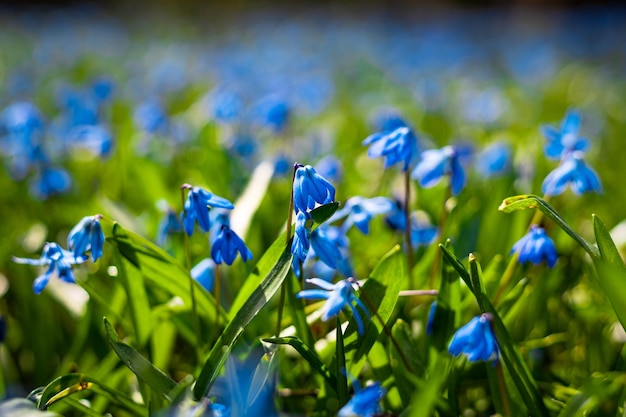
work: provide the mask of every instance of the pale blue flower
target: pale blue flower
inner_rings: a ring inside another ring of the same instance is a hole
[[[193,234],[196,220],[201,229],[205,232],[210,231],[210,225],[209,208],[214,207],[228,209],[233,209],[234,205],[228,200],[213,194],[199,187],[193,187],[184,183],[183,188],[189,189],[188,195],[184,205],[183,222],[186,233],[190,236]]]
[[[423,151],[421,155],[421,160],[412,172],[411,176],[419,181],[420,185],[427,188],[431,187],[437,184],[443,176],[450,176],[452,194],[456,195],[461,191],[465,184],[465,175],[464,170],[459,161],[459,154],[454,146],[446,146],[440,149]]]
[[[476,158],[475,163],[476,169],[480,175],[486,178],[503,174],[508,171],[511,167],[512,152],[510,146],[503,142],[495,142],[486,147]]]
[[[498,348],[496,339],[491,326],[492,316],[488,312],[479,316],[475,317],[468,323],[457,330],[454,335],[448,347],[449,353],[455,356],[462,354],[466,355],[470,362],[494,360],[498,359]]]
[[[333,202],[335,198],[335,188],[310,165],[300,166],[296,170],[293,186],[293,190],[294,206],[296,213],[313,209],[318,204],[325,204]]]
[[[390,129],[382,132],[373,134],[367,137],[362,143],[365,146],[370,146],[368,150],[368,156],[372,158],[385,157],[385,168],[389,168],[399,162],[402,162],[402,170],[406,171],[417,156],[418,152],[418,146],[417,139],[412,131],[400,118],[387,122],[385,127]]]
[[[71,267],[73,265],[85,262],[89,257],[85,255],[75,257],[73,253],[64,249],[58,244],[54,242],[47,242],[44,246],[40,259],[33,259],[13,257],[13,261],[17,263],[41,266],[45,265],[49,266],[45,273],[36,278],[33,285],[33,289],[35,294],[41,293],[47,284],[52,276],[56,273],[61,280],[71,283],[75,283],[75,279]]]
[[[541,126],[541,131],[548,142],[545,147],[545,153],[548,158],[553,159],[560,159],[570,153],[576,151],[586,151],[589,145],[589,141],[579,136],[581,121],[580,114],[575,110],[570,110],[567,113],[561,125],[560,130],[548,125]]]
[[[602,192],[602,186],[596,172],[584,163],[582,152],[574,152],[566,157],[557,168],[548,174],[542,185],[542,190],[545,195],[550,196],[558,195],[564,192],[568,185],[575,194],[580,194],[593,191],[600,193]]]
[[[68,244],[68,248],[73,251],[74,257],[78,257],[82,255],[87,251],[91,252],[92,259],[94,262],[102,256],[102,250],[105,239],[105,237],[100,224],[101,215],[96,215],[94,216],[86,216],[77,224],[72,228],[67,238]]]
[[[250,259],[252,259],[252,254],[243,241],[231,228],[226,225],[222,225],[221,231],[216,238],[214,242],[212,242],[211,255],[216,264],[220,264],[223,262],[231,266],[239,252],[243,261],[246,262]]]
[[[334,214],[328,222],[333,222],[339,220],[345,217],[346,218],[342,226],[343,230],[347,230],[354,224],[363,234],[369,234],[369,225],[372,218],[376,215],[387,214],[392,212],[394,208],[394,202],[386,197],[379,197],[367,198],[356,196],[348,199],[343,207]]]
[[[209,258],[205,258],[192,268],[190,272],[193,279],[197,281],[210,293],[213,289],[215,277],[215,272],[216,264],[213,260]]]
[[[554,267],[557,261],[558,256],[554,243],[546,233],[544,229],[536,225],[532,225],[528,233],[513,245],[511,253],[517,253],[519,262],[524,263],[530,262],[537,265],[545,261],[550,268]]]
[[[380,402],[386,394],[386,390],[382,387],[380,383],[376,381],[372,384],[364,388],[357,391],[346,405],[339,410],[338,417],[374,417],[382,413]]]
[[[65,169],[53,167],[45,164],[39,169],[38,173],[32,180],[29,188],[32,195],[37,199],[44,200],[54,195],[61,194],[69,191],[72,183],[72,180],[69,174]]]

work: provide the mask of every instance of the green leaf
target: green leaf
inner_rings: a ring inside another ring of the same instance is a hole
[[[411,362],[411,366],[419,376],[425,372],[417,342],[413,337],[409,326],[404,320],[397,320],[392,329],[392,334],[394,338],[398,343],[400,349],[404,352]],[[391,359],[390,364],[402,403],[405,408],[409,405],[411,398],[415,391],[415,386],[413,382],[412,376],[409,371],[402,363],[402,359],[398,351],[390,345],[389,350]]]
[[[329,204],[322,205],[314,209],[310,212],[312,218],[317,225],[321,224],[330,218],[337,210],[339,206],[339,202],[327,203]]]
[[[47,411],[42,411],[38,409],[35,403],[26,399],[18,398],[12,399],[0,402],[0,416],[17,417],[62,417],[61,415],[55,412]]]
[[[293,336],[286,337],[263,339],[264,342],[281,345],[290,345],[307,361],[312,368],[314,370],[325,379],[329,386],[336,387],[338,383],[336,375],[323,363],[315,351],[306,346],[303,341],[298,338]]]
[[[265,306],[280,287],[288,273],[291,265],[292,254],[289,247],[286,247],[282,235],[272,247],[281,242],[283,247],[282,254],[265,278],[238,310],[231,309],[232,319],[222,333],[212,349],[203,367],[193,390],[194,398],[199,399],[207,394],[225,361],[230,351],[247,326],[261,309]]]
[[[460,292],[458,276],[455,272],[454,268],[448,263],[442,263],[441,268],[442,278],[440,282],[440,287],[437,296],[432,329],[433,329],[432,338],[433,345],[440,351],[444,349],[454,331],[456,311],[460,303]],[[450,245],[449,239],[444,246],[447,250]]]
[[[601,259],[612,265],[624,267],[624,264],[617,248],[609,232],[604,224],[596,214],[592,215],[594,232],[596,240],[600,253]]]
[[[346,374],[345,353],[344,342],[343,335],[339,318],[336,318],[336,348],[335,357],[337,381],[336,392],[338,396],[339,408],[343,407],[348,401],[348,383]]]
[[[600,254],[597,247],[590,243],[573,230],[547,202],[541,198],[535,195],[519,195],[504,199],[498,209],[505,213],[510,213],[514,211],[537,208],[560,227],[577,243],[593,258],[599,258]]]
[[[132,347],[124,343],[119,341],[119,337],[108,320],[104,317],[104,323],[107,336],[109,343],[115,352],[122,361],[137,377],[151,388],[159,395],[168,400],[170,392],[176,387],[176,382],[169,377],[162,371],[154,366],[150,361],[140,354]]]
[[[431,363],[427,372],[427,379],[419,379],[411,401],[411,405],[407,410],[406,416],[411,417],[429,417],[435,415],[434,410],[440,399],[441,394],[444,390],[444,385],[450,372],[450,361],[442,356],[437,356]]]

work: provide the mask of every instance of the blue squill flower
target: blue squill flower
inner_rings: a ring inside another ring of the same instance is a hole
[[[353,285],[354,280],[350,278],[340,281],[334,285],[318,278],[312,278],[305,281],[323,289],[315,289],[303,290],[296,294],[296,298],[313,299],[327,299],[321,311],[321,317],[324,322],[333,317],[337,316],[342,309],[349,307],[357,324],[359,334],[364,334],[364,324],[357,306],[369,317],[368,311],[360,299],[356,297]]]
[[[379,197],[367,198],[356,196],[348,199],[343,207],[332,216],[329,222],[333,222],[346,217],[342,227],[346,231],[354,224],[363,234],[369,234],[369,225],[372,218],[376,215],[392,213],[394,206],[394,202],[386,197]]]
[[[79,264],[85,262],[89,257],[85,255],[75,257],[73,253],[64,249],[58,244],[54,242],[49,242],[44,245],[42,256],[38,259],[33,259],[13,257],[13,261],[17,263],[41,266],[45,265],[49,266],[45,273],[36,278],[33,285],[33,289],[35,294],[41,293],[49,281],[52,276],[56,273],[61,280],[71,283],[75,283],[75,281],[71,266],[75,264]]]
[[[310,165],[298,166],[294,177],[293,190],[294,206],[296,213],[313,209],[318,204],[325,204],[333,202],[335,198],[335,188]]]
[[[183,232],[183,228],[182,219],[180,215],[170,207],[164,207],[165,214],[161,220],[158,227],[158,231],[156,239],[157,244],[161,246],[165,244],[167,238],[170,234]]]
[[[438,234],[438,228],[424,220],[419,218],[415,218],[418,216],[412,216],[411,228],[410,232],[412,245],[415,248],[419,246],[425,246],[430,245],[434,241]]]
[[[587,166],[583,159],[583,154],[580,152],[574,152],[565,158],[558,167],[548,174],[542,185],[543,194],[552,196],[562,194],[569,185],[575,194],[580,194],[593,191],[600,193],[602,192],[602,187],[599,179],[594,170]]]
[[[323,262],[327,265],[333,268],[337,268],[343,258],[338,246],[336,244],[330,237],[326,231],[325,227],[319,227],[310,233],[310,241],[314,254]]]
[[[279,132],[283,131],[287,124],[290,116],[291,111],[290,106],[282,96],[278,94],[270,94],[259,100],[253,107],[253,112],[255,120],[260,124],[268,127],[275,132]]]
[[[221,87],[217,87],[208,94],[205,99],[212,117],[217,121],[226,123],[236,121],[240,116],[243,110],[243,103],[238,94],[231,90]]]
[[[492,316],[488,312],[479,316],[475,317],[468,323],[457,330],[454,335],[448,347],[449,353],[455,356],[462,354],[466,355],[470,362],[494,360],[498,359],[498,348],[496,339],[491,326]]]
[[[391,229],[399,231],[404,231],[406,227],[406,216],[404,204],[401,200],[395,198],[394,203],[392,208],[385,217],[385,222]]]
[[[112,138],[108,129],[102,125],[80,125],[72,128],[68,133],[66,140],[70,145],[86,149],[96,155],[104,157],[109,155],[112,147]]]
[[[294,256],[294,261],[299,260],[300,262],[304,262],[307,256],[310,246],[310,222],[311,217],[309,213],[305,211],[301,211],[296,215],[295,230],[291,248],[291,252]]]
[[[374,382],[373,384],[369,385],[362,389],[358,390],[345,406],[340,409],[338,413],[338,417],[374,417],[383,413],[380,404],[381,399],[386,395],[386,391],[379,382]]]
[[[574,110],[570,110],[566,115],[561,125],[560,130],[548,125],[541,126],[541,131],[548,142],[545,147],[545,153],[548,158],[553,159],[560,159],[570,153],[576,151],[586,151],[589,144],[588,140],[579,136],[581,121],[580,114]]]
[[[429,150],[422,152],[420,161],[413,171],[411,176],[419,181],[420,185],[428,188],[437,184],[444,175],[450,176],[452,194],[456,195],[461,191],[465,184],[465,175],[464,170],[459,161],[459,155],[454,146],[446,146],[437,150]]]
[[[151,134],[161,133],[165,132],[168,128],[169,121],[164,109],[158,102],[150,100],[142,103],[135,109],[133,116],[135,122],[144,132]]]
[[[30,185],[30,192],[36,199],[44,200],[53,195],[65,193],[71,188],[72,180],[68,172],[62,168],[56,168],[45,165],[46,166],[41,167],[39,172],[33,179]]]
[[[537,265],[545,261],[551,269],[555,266],[558,256],[554,243],[546,233],[544,229],[536,225],[532,225],[528,233],[513,245],[511,253],[517,253],[519,262],[524,263],[530,262]]]
[[[402,171],[407,171],[410,165],[417,156],[418,152],[418,148],[417,139],[412,131],[408,126],[404,124],[393,128],[392,130],[385,131],[368,136],[362,143],[365,146],[370,146],[368,150],[368,156],[371,158],[385,157],[385,168],[389,168],[399,162],[403,163]],[[395,126],[395,124],[390,125]]]
[[[210,225],[209,208],[214,207],[228,209],[233,209],[234,205],[228,200],[213,194],[199,187],[193,187],[185,183],[182,187],[189,189],[188,195],[184,205],[183,222],[186,233],[190,236],[193,234],[196,220],[201,229],[205,232],[210,231]]]
[[[340,181],[343,174],[343,170],[341,162],[339,159],[332,155],[328,155],[321,159],[315,164],[317,172],[323,177],[331,181],[335,182]]]
[[[105,237],[100,224],[101,215],[83,217],[80,222],[73,227],[70,232],[67,239],[68,243],[68,247],[73,253],[75,258],[82,255],[87,251],[91,252],[92,259],[94,262],[102,256],[102,249],[105,239]]]
[[[217,236],[214,242],[212,242],[211,255],[216,264],[226,263],[227,265],[231,265],[235,260],[238,252],[240,254],[243,261],[246,262],[250,259],[252,259],[252,254],[243,241],[231,228],[226,225],[222,225],[221,231]]]
[[[511,158],[512,154],[511,147],[507,144],[503,142],[495,142],[486,147],[476,158],[475,163],[476,169],[480,175],[486,178],[503,174],[511,169]]]
[[[197,281],[210,293],[213,289],[215,277],[215,272],[216,264],[213,260],[209,258],[205,258],[192,268],[190,272],[192,277]]]

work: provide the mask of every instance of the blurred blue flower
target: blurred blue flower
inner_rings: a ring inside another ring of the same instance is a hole
[[[100,223],[101,215],[85,216],[84,218],[72,228],[67,238],[69,251],[73,251],[74,257],[78,257],[82,255],[87,251],[91,251],[91,255],[94,262],[102,256],[102,250],[105,239]]]
[[[321,176],[331,181],[336,182],[340,181],[343,173],[342,170],[342,165],[339,159],[332,155],[328,155],[321,159],[315,164],[316,170]]]
[[[95,98],[99,101],[105,101],[109,99],[112,95],[115,87],[114,82],[110,78],[104,77],[100,77],[91,81],[90,87]]]
[[[215,273],[216,263],[210,258],[205,258],[192,268],[190,272],[192,277],[197,281],[210,293],[213,289],[215,277]]]
[[[486,178],[503,174],[511,169],[511,162],[512,154],[511,147],[507,144],[503,142],[495,142],[486,147],[476,158],[475,163],[475,167],[480,175]]]
[[[549,125],[541,125],[541,131],[548,142],[545,147],[545,153],[548,158],[553,159],[559,159],[574,151],[586,151],[589,145],[589,141],[579,136],[581,121],[580,114],[575,110],[569,110],[566,115],[559,130]]]
[[[544,229],[536,225],[532,225],[528,233],[513,245],[511,253],[517,253],[519,262],[524,263],[530,262],[538,266],[544,260],[551,269],[556,264],[558,256],[554,243],[546,233]]]
[[[411,228],[410,232],[412,245],[415,248],[419,246],[425,246],[430,245],[434,241],[438,234],[438,227],[433,225],[422,219],[416,218],[418,216],[412,216]]]
[[[327,265],[333,268],[337,268],[342,261],[343,257],[338,247],[335,242],[331,240],[324,227],[318,227],[310,233],[310,243],[315,255],[323,262]]]
[[[394,203],[392,208],[385,217],[385,221],[390,228],[394,230],[400,231],[404,231],[406,226],[406,216],[404,204],[400,199],[396,199],[392,202]]]
[[[32,180],[30,186],[30,191],[33,196],[38,199],[44,200],[53,195],[65,193],[71,188],[72,180],[68,172],[62,168],[56,168],[45,165],[39,169],[38,173]]]
[[[109,155],[112,147],[112,138],[108,128],[102,125],[79,125],[70,129],[67,135],[66,140],[73,146],[81,147],[88,150],[94,154],[103,157]]]
[[[294,256],[294,261],[299,260],[300,262],[304,262],[310,247],[310,221],[311,217],[309,213],[305,211],[301,211],[296,215],[295,230],[291,248],[291,252]]]
[[[339,410],[338,417],[374,417],[382,413],[380,402],[386,394],[386,390],[382,387],[380,383],[376,381],[372,384],[355,392],[353,396],[346,405]]]
[[[256,121],[260,124],[268,127],[275,132],[282,132],[285,128],[289,119],[291,111],[290,107],[286,100],[279,94],[270,94],[259,100],[253,107],[253,114]]]
[[[40,259],[33,259],[14,257],[11,259],[17,263],[41,266],[48,265],[48,268],[45,273],[36,278],[33,285],[33,289],[35,294],[41,293],[49,281],[52,276],[56,273],[59,278],[64,281],[70,283],[75,283],[75,281],[71,266],[75,264],[79,264],[85,262],[89,257],[85,255],[75,257],[73,253],[64,249],[58,244],[54,242],[47,242],[44,246]]]
[[[322,308],[321,313],[322,320],[326,321],[333,317],[337,316],[342,309],[349,307],[357,324],[359,334],[364,334],[364,324],[357,306],[369,317],[369,312],[360,299],[356,297],[353,285],[354,280],[350,278],[340,281],[334,285],[318,278],[312,278],[305,281],[323,289],[315,289],[303,290],[296,294],[296,298],[313,299],[326,299],[327,301]]]
[[[149,134],[164,133],[168,128],[169,121],[164,109],[157,101],[149,100],[142,103],[135,109],[133,117],[136,124],[144,131]]]
[[[250,259],[252,259],[252,254],[243,241],[228,225],[222,225],[220,233],[217,236],[214,242],[212,242],[211,255],[216,264],[226,263],[227,265],[231,265],[235,260],[238,252],[240,254],[243,261],[246,262]]]
[[[207,94],[206,99],[211,115],[214,119],[220,122],[232,122],[236,120],[240,117],[243,110],[243,103],[238,94],[231,90],[221,87],[217,87]]]
[[[33,140],[33,134],[42,132],[43,126],[43,119],[38,109],[31,102],[15,102],[4,109],[0,115],[0,132],[2,132],[10,138],[11,142],[18,142],[19,146],[30,146],[34,145]]]
[[[548,174],[542,185],[542,190],[545,195],[550,196],[558,195],[564,192],[568,184],[573,192],[577,194],[594,191],[598,193],[602,193],[602,187],[598,176],[594,170],[587,166],[583,159],[583,154],[580,152],[575,152],[565,157],[557,168]]]
[[[199,187],[193,187],[184,183],[183,188],[189,189],[188,195],[184,205],[183,222],[186,233],[190,236],[193,234],[196,220],[201,228],[204,232],[210,231],[210,224],[209,209],[214,207],[228,209],[233,209],[234,205],[226,199],[213,194]]]
[[[183,231],[183,226],[180,215],[170,207],[167,207],[163,210],[165,211],[164,215],[159,224],[158,229],[156,240],[157,244],[161,246],[164,245],[166,240],[169,235],[175,233],[179,233]]]
[[[346,217],[342,227],[346,231],[354,224],[363,234],[369,234],[369,225],[373,216],[383,214],[390,214],[394,209],[394,202],[386,197],[379,197],[367,198],[356,196],[348,199],[343,207],[335,213],[329,220],[330,223]]]
[[[324,204],[333,202],[335,198],[335,188],[325,178],[318,174],[312,166],[308,165],[303,166],[299,165],[294,176],[293,190],[294,206],[296,213],[309,210],[315,208],[316,204]]]
[[[426,333],[427,335],[431,335],[433,334],[435,318],[437,307],[437,301],[435,300],[431,305],[429,311],[428,318],[427,316]]]
[[[470,362],[480,361],[497,360],[498,356],[498,348],[496,339],[491,326],[492,316],[488,312],[479,316],[475,317],[468,323],[457,330],[454,335],[448,347],[448,352],[456,357],[462,353],[465,354]]]
[[[459,154],[454,146],[446,146],[437,150],[429,150],[422,152],[420,161],[413,171],[411,176],[419,181],[420,185],[428,188],[437,184],[444,175],[450,176],[452,194],[457,195],[463,188],[465,184],[465,175],[464,170],[459,161]]]
[[[370,146],[368,150],[368,156],[371,158],[385,157],[385,168],[388,168],[399,162],[403,162],[403,171],[407,171],[417,156],[418,152],[418,144],[417,139],[412,131],[400,118],[387,120],[383,127],[389,129],[369,136],[361,143],[365,146]]]

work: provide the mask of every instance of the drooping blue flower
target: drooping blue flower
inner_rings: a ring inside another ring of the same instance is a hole
[[[394,202],[386,197],[379,197],[367,198],[356,196],[348,199],[343,207],[332,216],[329,222],[333,222],[346,217],[342,227],[346,231],[354,224],[363,234],[369,234],[369,225],[373,216],[383,214],[387,214],[392,212],[394,208]]]
[[[301,211],[296,215],[295,230],[291,248],[291,252],[294,256],[294,262],[298,261],[304,262],[307,256],[310,246],[310,221],[311,217],[309,213],[305,211]]]
[[[524,263],[530,262],[537,265],[545,261],[550,268],[554,267],[557,261],[558,255],[553,241],[546,233],[544,229],[536,225],[532,225],[528,233],[513,245],[511,253],[517,253],[519,262]]]
[[[53,195],[65,193],[71,188],[72,180],[69,174],[65,169],[52,167],[46,164],[41,167],[37,175],[32,180],[30,186],[30,192],[36,199],[44,200]]]
[[[92,259],[94,262],[102,256],[102,250],[105,239],[100,223],[101,215],[85,216],[84,218],[72,228],[67,238],[69,251],[73,251],[74,257],[78,257],[82,255],[87,251],[91,252]]]
[[[40,259],[33,259],[13,257],[13,261],[17,263],[41,266],[45,265],[49,266],[45,273],[36,278],[33,285],[33,289],[35,294],[41,293],[49,281],[52,276],[56,273],[61,280],[71,283],[75,283],[75,281],[71,266],[75,264],[79,264],[85,262],[88,258],[87,254],[75,257],[73,253],[64,249],[58,244],[54,242],[47,242],[44,246]]]
[[[208,292],[211,292],[213,289],[215,277],[215,273],[216,263],[210,258],[205,258],[196,265],[190,271],[192,278],[199,282]]]
[[[410,232],[411,240],[413,247],[415,248],[419,246],[425,246],[430,245],[434,241],[438,234],[438,227],[433,225],[422,219],[414,218],[417,216],[412,216],[411,228]]]
[[[183,222],[186,233],[190,236],[193,234],[196,220],[201,228],[204,232],[210,231],[210,224],[209,209],[213,207],[228,209],[233,209],[234,205],[228,200],[213,194],[199,187],[193,187],[185,183],[182,187],[189,189],[188,195],[184,205]]]
[[[542,190],[545,195],[553,196],[558,195],[564,192],[568,185],[575,194],[580,194],[593,191],[600,193],[602,192],[602,186],[596,172],[584,163],[582,152],[574,152],[566,157],[557,168],[548,174],[542,185]]]
[[[409,127],[400,119],[394,119],[393,123],[389,122],[386,127],[390,127],[390,130],[388,130],[370,135],[361,143],[365,146],[370,146],[368,150],[368,156],[372,158],[385,157],[385,168],[389,168],[399,162],[402,162],[402,170],[406,172],[417,156],[418,152],[418,147],[417,138]]]
[[[309,210],[315,208],[316,204],[325,204],[333,202],[335,198],[335,188],[330,182],[316,172],[316,170],[309,164],[304,166],[298,166],[294,177],[293,190],[294,206],[296,213]]]
[[[161,246],[165,244],[167,238],[170,234],[183,232],[183,226],[181,216],[175,211],[171,208],[166,206],[163,209],[165,213],[159,224],[158,229],[156,240],[157,244]]]
[[[511,158],[512,154],[511,147],[507,144],[503,142],[495,142],[486,147],[476,158],[475,163],[476,169],[480,175],[486,178],[503,174],[511,169]]]
[[[480,316],[475,317],[469,322],[456,331],[448,347],[449,353],[455,356],[462,354],[466,355],[470,362],[494,360],[498,359],[498,348],[496,339],[491,325],[492,317],[490,313],[485,313]]]
[[[386,390],[382,387],[380,383],[376,381],[372,384],[355,392],[354,396],[350,399],[346,405],[339,410],[338,417],[374,417],[382,413],[380,402],[386,394]]]
[[[452,194],[456,195],[461,191],[465,184],[465,175],[464,170],[459,161],[459,155],[454,146],[446,146],[440,149],[423,151],[421,155],[421,160],[412,172],[411,176],[419,181],[420,185],[428,188],[437,184],[444,175],[450,176]]]
[[[310,239],[311,247],[317,257],[324,263],[333,268],[337,268],[343,258],[341,252],[336,244],[330,237],[326,231],[325,227],[319,227],[310,233]]]
[[[404,204],[401,200],[395,198],[392,209],[386,214],[385,219],[386,224],[392,229],[399,231],[404,231],[406,227],[406,216]]]
[[[541,132],[547,140],[545,151],[546,156],[551,159],[560,159],[570,153],[576,151],[586,151],[589,145],[589,141],[579,136],[581,121],[580,114],[575,110],[569,110],[566,115],[559,130],[549,125],[545,125],[541,126]]]
[[[246,262],[250,259],[252,259],[252,254],[243,241],[231,228],[226,225],[222,225],[221,231],[216,238],[214,242],[212,242],[211,255],[216,264],[226,263],[227,265],[231,265],[235,260],[238,252],[240,254],[243,261]]]
[[[318,278],[312,278],[305,281],[323,289],[312,289],[300,291],[296,296],[297,298],[312,299],[327,299],[321,311],[321,317],[324,322],[333,317],[337,316],[341,310],[345,308],[346,306],[350,308],[356,321],[359,334],[364,334],[364,324],[357,306],[369,317],[369,313],[367,309],[360,299],[356,297],[353,285],[354,280],[350,278],[340,281],[334,285]]]

